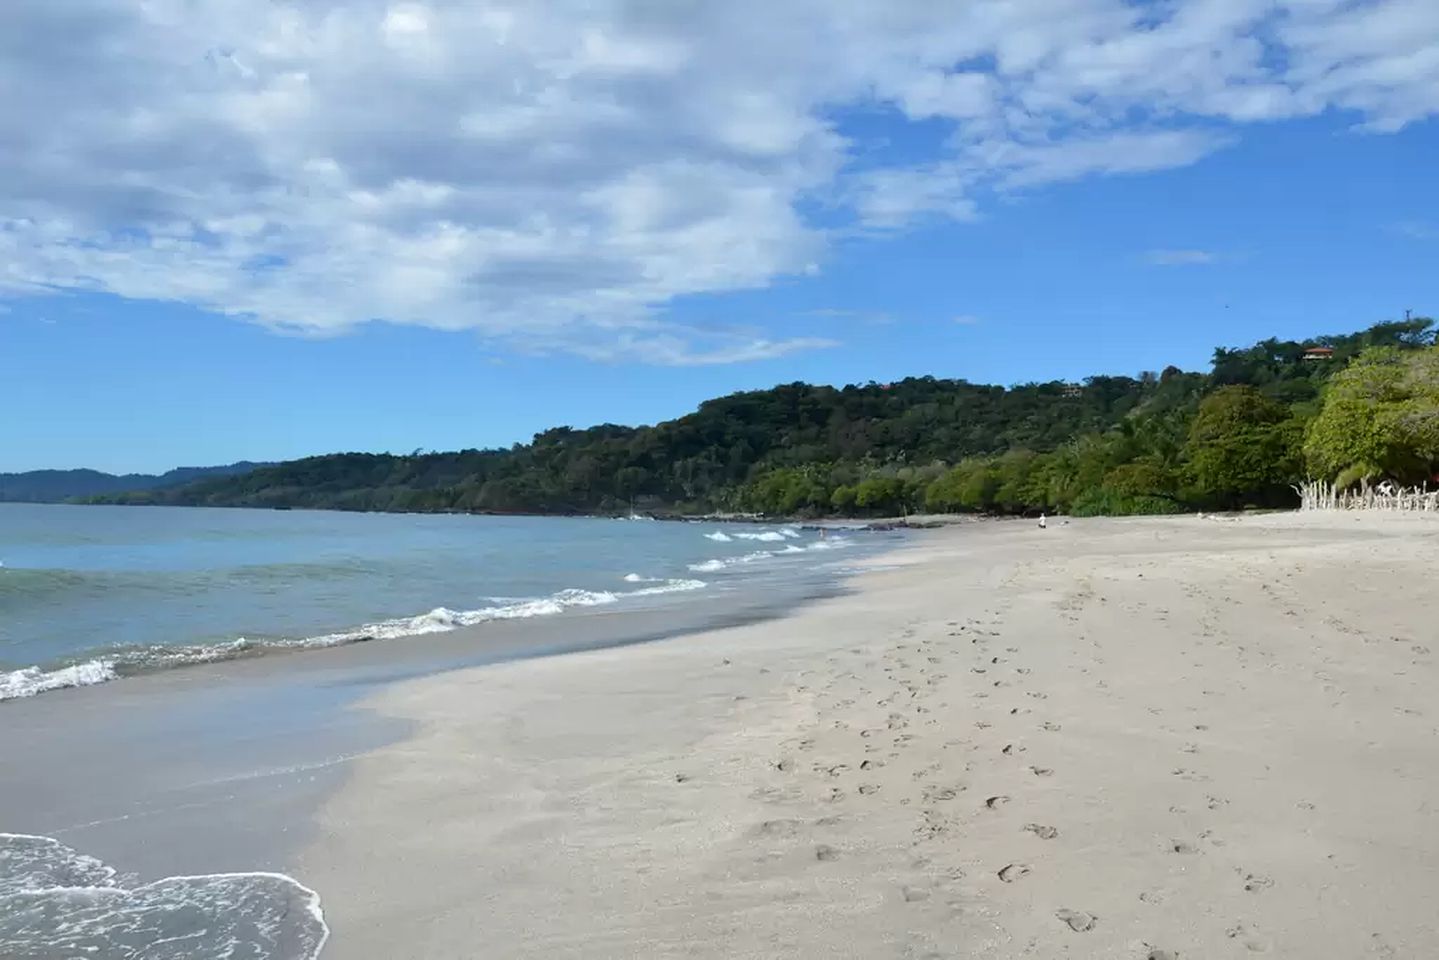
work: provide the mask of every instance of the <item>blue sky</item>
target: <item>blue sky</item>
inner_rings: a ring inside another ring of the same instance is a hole
[[[1417,2],[1271,4],[1234,0],[1132,5],[1110,0],[1014,0],[1004,17],[973,21],[972,5],[917,4],[903,16],[837,18],[834,3],[776,13],[735,4],[647,23],[634,9],[540,11],[533,5],[345,2],[323,23],[284,3],[269,21],[228,0],[175,8],[163,22],[78,3],[62,19],[42,0],[24,0],[6,13],[35,43],[0,60],[3,79],[55,91],[52,102],[0,107],[0,154],[17,173],[0,192],[0,375],[8,411],[0,421],[0,470],[85,466],[122,472],[347,450],[407,451],[511,444],[551,425],[650,422],[683,413],[712,395],[796,380],[841,383],[927,374],[1006,383],[1205,364],[1214,346],[1356,329],[1385,318],[1439,312],[1439,5]],[[93,43],[95,75],[76,80],[65,58]],[[473,52],[503,34],[492,57]]]

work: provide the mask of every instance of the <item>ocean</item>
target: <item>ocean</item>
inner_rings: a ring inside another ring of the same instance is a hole
[[[253,868],[283,860],[277,852],[377,721],[334,708],[361,690],[344,670],[316,675],[318,652],[304,669],[287,669],[283,653],[361,644],[366,677],[410,671],[637,640],[774,612],[829,590],[858,558],[893,544],[895,534],[772,525],[221,509],[0,504],[0,702],[0,766],[0,835],[0,956],[172,957],[176,960],[314,960],[329,938],[319,894],[287,874]],[[128,677],[266,655],[262,682],[216,671],[153,694],[73,707],[58,690],[113,682],[123,695]]]
[[[780,525],[682,523],[611,519],[372,514],[308,511],[0,504],[0,701],[115,680],[131,674],[293,650],[374,641],[400,642],[497,620],[583,615],[588,610],[646,609],[772,589],[788,580],[829,571],[874,537]]]

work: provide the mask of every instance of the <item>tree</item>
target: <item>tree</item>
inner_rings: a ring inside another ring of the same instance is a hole
[[[1292,499],[1289,485],[1299,478],[1299,449],[1302,427],[1282,404],[1268,398],[1253,386],[1223,386],[1202,401],[1190,429],[1188,448],[1189,472],[1200,498],[1233,508],[1247,504],[1276,505]]]
[[[176,486],[107,495],[125,502],[366,510],[450,510],[564,513],[585,512],[755,510],[773,514],[892,513],[911,508],[1012,513],[1046,510],[1116,513],[1288,501],[1287,482],[1300,477],[1295,450],[1301,425],[1320,416],[1304,449],[1317,473],[1419,479],[1436,466],[1433,370],[1412,357],[1434,348],[1433,322],[1417,319],[1378,324],[1356,333],[1287,342],[1272,338],[1244,348],[1216,350],[1212,371],[1202,374],[1165,366],[1160,373],[1001,387],[928,377],[841,387],[794,383],[707,400],[691,413],[654,426],[557,427],[504,449],[390,455],[340,453],[265,466],[240,475],[203,478]],[[1310,360],[1305,352],[1318,344],[1332,349],[1332,359]],[[1362,351],[1380,346],[1391,352],[1371,355],[1345,373]]]
[[[1313,474],[1336,481],[1341,485],[1387,477],[1406,484],[1430,479],[1439,467],[1439,346],[1417,351],[1404,351],[1394,347],[1369,348],[1331,381],[1318,417],[1310,425],[1303,452]]]

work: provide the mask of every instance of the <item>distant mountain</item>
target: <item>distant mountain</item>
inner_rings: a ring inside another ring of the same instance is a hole
[[[241,461],[223,466],[176,468],[159,475],[145,474],[116,475],[89,469],[55,470],[40,470],[16,473],[0,473],[0,501],[25,502],[61,502],[72,499],[153,490],[186,484],[198,480],[244,474],[258,468],[273,466],[269,463]]]
[[[1360,389],[1385,390],[1386,403],[1404,410],[1414,438],[1390,440],[1371,425],[1328,427],[1340,459],[1374,455],[1384,474],[1417,483],[1439,471],[1439,444],[1428,424],[1439,423],[1439,392],[1428,402],[1430,374],[1402,372],[1400,350],[1439,360],[1431,319],[1379,323],[1362,332],[1215,350],[1211,373],[1185,372],[1176,367],[1132,377],[1096,376],[1076,382],[1028,383],[1010,387],[928,377],[837,387],[795,383],[708,400],[691,413],[653,426],[556,427],[509,448],[408,455],[336,453],[158,489],[95,496],[111,503],[415,512],[590,514],[760,513],[775,516],[887,516],[923,511],[1108,514],[1290,505],[1305,473],[1305,429],[1329,406],[1324,396],[1332,378],[1345,374]],[[1340,395],[1340,409],[1365,409]]]

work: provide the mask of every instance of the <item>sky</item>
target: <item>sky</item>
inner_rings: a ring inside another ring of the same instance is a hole
[[[550,426],[653,422],[683,414],[708,397],[798,380],[840,384],[926,374],[1005,384],[1206,365],[1214,346],[1349,331],[1405,314],[1439,315],[1439,4],[1431,0],[579,0],[435,0],[6,0],[0,21],[0,470],[83,467],[123,472],[327,453],[508,446]]]

